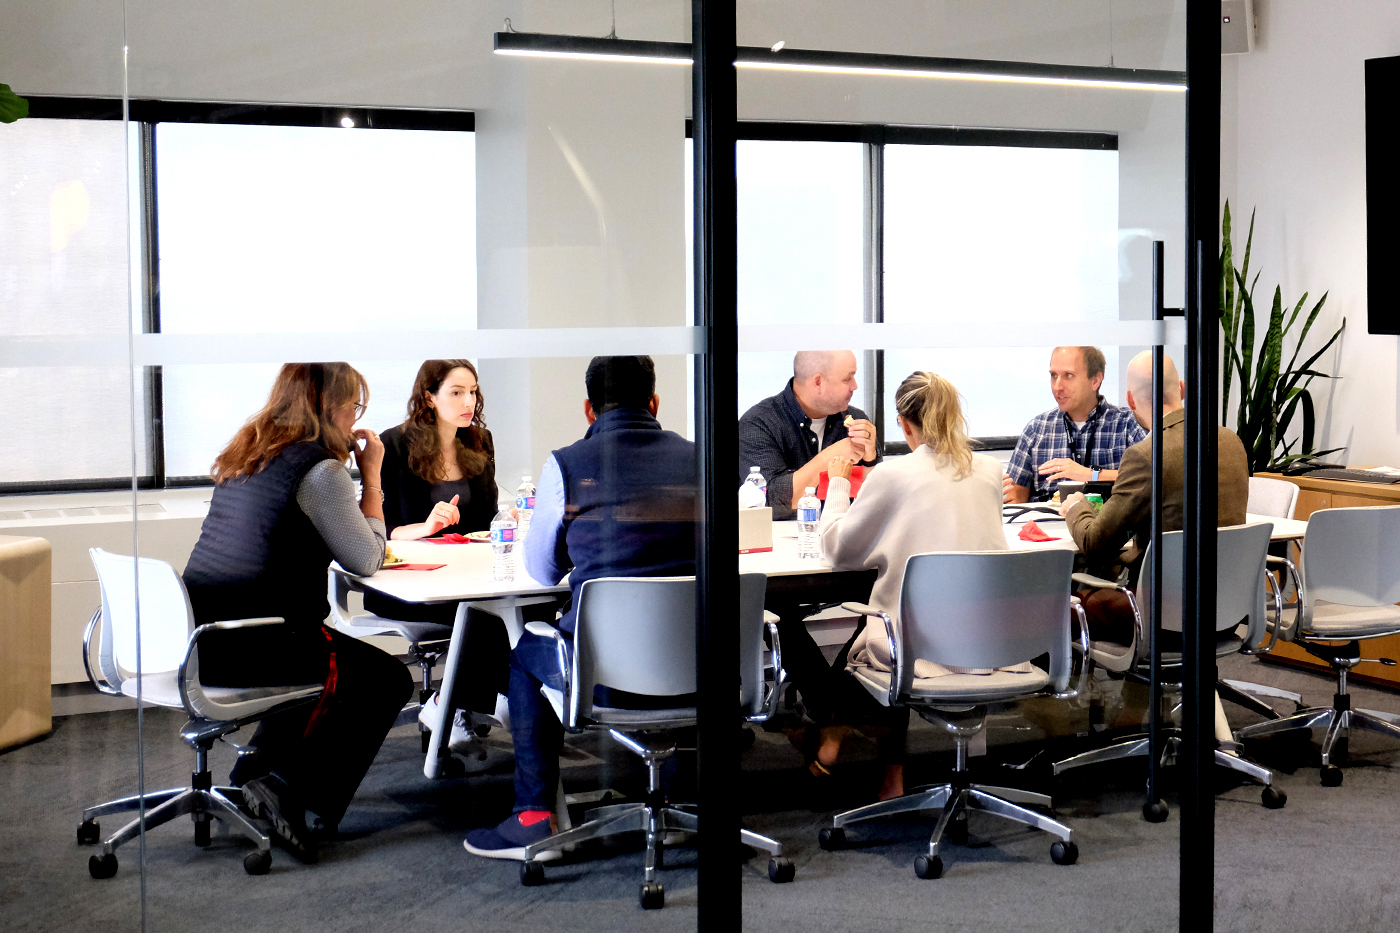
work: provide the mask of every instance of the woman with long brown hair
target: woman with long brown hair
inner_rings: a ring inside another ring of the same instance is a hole
[[[972,451],[957,389],[937,373],[918,371],[906,378],[895,392],[897,419],[912,453],[885,461],[868,472],[857,500],[850,501],[851,461],[837,458],[830,463],[828,496],[819,527],[823,550],[835,570],[875,569],[879,572],[868,603],[897,618],[905,566],[910,555],[938,551],[1004,550],[1008,547],[1002,528],[1001,466],[994,458]],[[849,674],[842,681],[847,693],[841,703],[852,719],[888,727],[878,743],[886,774],[879,799],[902,796],[907,709],[883,709]],[[849,658],[886,671],[893,667],[884,634],[867,625],[849,644]],[[810,770],[824,776],[836,761],[848,725],[833,722],[822,729],[820,748]],[[954,671],[919,660],[920,677],[937,677]]]
[[[307,828],[308,810],[327,828],[337,825],[413,687],[404,664],[381,650],[322,626],[328,614],[327,571],[332,558],[352,573],[372,574],[382,565],[385,543],[380,476],[384,448],[373,431],[353,428],[370,395],[364,377],[346,363],[291,363],[281,367],[266,405],[241,428],[212,466],[215,485],[208,515],[183,575],[197,623],[276,617],[284,622],[212,631],[201,640],[200,675],[205,685],[249,688],[324,683],[324,689],[316,704],[262,721],[230,775],[230,782],[243,788],[247,806],[269,820],[280,843],[302,861],[315,861],[318,841]],[[353,456],[360,470],[364,494],[358,500],[346,464]]]
[[[384,432],[385,523],[392,540],[408,540],[446,533],[462,533],[487,530],[498,506],[493,441],[484,419],[484,404],[475,365],[467,359],[425,361],[419,369],[408,404],[406,421]]]

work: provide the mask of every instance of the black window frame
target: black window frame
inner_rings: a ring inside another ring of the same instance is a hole
[[[128,100],[129,120],[139,126],[141,255],[142,299],[142,333],[161,333],[156,168],[158,156],[155,129],[158,123],[180,123],[341,128],[345,117],[353,120],[356,128],[464,132],[475,132],[475,111],[463,110],[311,106],[262,103],[177,101],[144,98]],[[208,487],[214,484],[209,476],[167,476],[165,469],[164,398],[162,367],[145,365],[142,376],[143,402],[141,416],[146,424],[148,473],[135,477],[136,488],[144,490]],[[122,121],[124,115],[122,98],[27,95],[30,119]],[[113,491],[132,488],[132,476],[0,482],[0,496]]]
[[[864,236],[866,279],[865,323],[884,323],[884,149],[886,145],[991,146],[1018,148],[1049,148],[1118,151],[1119,141],[1117,133],[898,124],[771,121],[738,121],[738,140],[862,143],[865,147],[866,218]],[[907,443],[889,440],[885,416],[887,384],[883,349],[865,351],[866,379],[872,384],[873,411],[869,412],[883,455],[909,454]],[[975,447],[985,450],[1013,450],[1019,436],[983,436],[971,438]],[[692,136],[691,120],[685,122],[686,139]]]

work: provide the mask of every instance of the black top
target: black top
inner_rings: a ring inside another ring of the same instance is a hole
[[[744,414],[738,424],[740,461],[738,482],[743,483],[753,466],[758,466],[767,483],[768,501],[775,521],[790,520],[796,515],[791,505],[793,491],[792,474],[816,456],[817,452],[849,436],[844,420],[848,415],[855,419],[867,419],[866,413],[854,407],[827,417],[820,446],[810,430],[813,420],[805,414],[797,400],[790,379],[781,393],[758,402]],[[862,466],[870,466],[882,459],[878,453],[873,461],[862,461]]]
[[[434,485],[413,473],[408,466],[408,444],[401,424],[383,432],[380,436],[385,448],[381,477],[385,497],[384,508],[386,531],[391,536],[396,527],[425,521],[439,498],[434,494]],[[494,445],[490,431],[482,428],[487,462],[483,472],[477,476],[464,479],[457,491],[460,520],[458,524],[442,529],[441,534],[459,533],[487,530],[497,510],[497,493],[495,473]],[[458,429],[457,435],[464,445],[471,446],[470,428]],[[451,500],[450,493],[442,501]]]
[[[215,621],[278,616],[295,625],[318,625],[328,614],[326,573],[333,554],[295,498],[299,487],[308,470],[334,455],[318,442],[299,442],[284,449],[255,474],[233,478],[215,486],[206,519],[183,575],[197,624]]]

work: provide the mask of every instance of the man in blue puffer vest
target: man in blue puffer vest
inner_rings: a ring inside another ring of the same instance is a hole
[[[585,580],[613,576],[679,576],[695,574],[695,520],[698,492],[698,469],[695,445],[658,424],[654,361],[648,356],[595,357],[587,368],[584,413],[590,426],[583,440],[553,452],[542,470],[531,527],[524,544],[525,567],[534,580],[552,585],[569,573],[573,604],[558,622],[561,629],[572,634],[577,596]],[[551,814],[559,778],[559,756],[563,740],[563,727],[539,691],[542,683],[561,690],[554,641],[525,632],[512,652],[509,692],[512,737],[516,756],[514,814],[498,826],[470,831],[464,843],[468,851],[487,858],[524,859],[524,847],[552,834]],[[626,694],[603,698],[608,705],[632,706]],[[541,861],[559,853],[545,853]]]

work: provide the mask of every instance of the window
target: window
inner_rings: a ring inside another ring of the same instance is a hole
[[[287,334],[288,358],[314,358],[317,345],[300,345],[295,335],[332,331],[473,329],[476,325],[476,214],[474,124],[470,113],[399,111],[331,111],[318,108],[237,106],[132,101],[130,142],[124,145],[120,109],[111,102],[33,97],[30,118],[6,127],[0,142],[0,241],[6,248],[0,259],[0,337],[72,335],[124,337],[128,332]],[[0,487],[10,490],[116,487],[131,482],[132,386],[125,359],[108,365],[0,367],[0,427],[17,453],[0,466]],[[211,462],[246,417],[264,403],[276,366],[209,364],[151,369],[135,387],[137,474],[143,484],[206,482]],[[365,422],[384,428],[401,421],[418,363],[356,362],[376,390]]]

